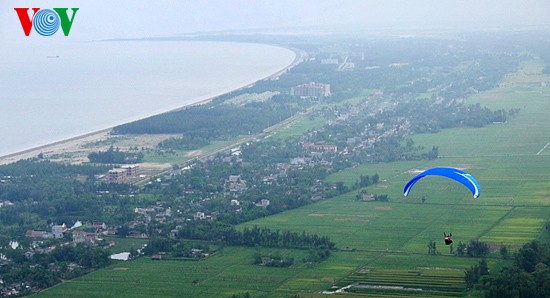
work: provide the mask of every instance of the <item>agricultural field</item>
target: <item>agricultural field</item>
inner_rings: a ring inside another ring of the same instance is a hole
[[[254,297],[271,295],[273,292],[283,296],[302,290],[314,291],[319,288],[330,287],[332,282],[354,268],[353,262],[342,255],[337,255],[318,267],[309,267],[303,264],[286,268],[269,268],[252,264],[254,253],[259,251],[263,254],[273,253],[283,256],[290,256],[300,260],[306,252],[298,250],[282,250],[230,247],[226,247],[216,254],[203,261],[161,261],[153,260],[144,257],[130,262],[120,262],[110,267],[64,283],[37,295],[43,297],[229,297],[234,294],[249,293]]]
[[[525,64],[517,74],[508,76],[500,87],[468,99],[469,103],[479,103],[494,109],[520,108],[519,115],[505,123],[498,123],[479,129],[453,129],[434,134],[418,135],[414,137],[415,144],[430,148],[438,145],[440,158],[431,162],[419,161],[366,165],[337,173],[329,178],[331,182],[341,181],[350,186],[362,175],[380,174],[380,183],[367,188],[367,192],[389,195],[389,202],[363,202],[356,199],[357,191],[326,201],[246,224],[282,229],[292,229],[297,226],[309,232],[327,235],[336,242],[338,248],[349,250],[350,255],[365,251],[376,255],[373,260],[366,260],[346,277],[336,282],[335,289],[351,286],[345,290],[349,293],[382,296],[461,296],[465,289],[464,270],[479,261],[475,259],[455,257],[442,242],[443,232],[452,232],[456,244],[479,240],[490,244],[489,268],[497,269],[504,265],[497,251],[502,245],[513,250],[524,244],[540,237],[550,215],[550,147],[550,123],[544,111],[550,110],[550,89],[539,82],[549,81],[550,77],[540,77],[540,65],[535,61]],[[416,184],[408,197],[403,197],[403,185],[420,171],[437,166],[450,166],[464,169],[476,177],[482,188],[480,197],[475,200],[467,189],[447,178],[431,177]],[[428,255],[427,243],[436,240],[439,255]]]
[[[389,195],[389,202],[360,201],[356,197],[358,191],[241,225],[240,228],[258,226],[282,230],[304,231],[330,237],[336,244],[337,249],[327,260],[315,265],[298,265],[287,268],[271,268],[253,265],[253,256],[259,249],[263,253],[274,251],[266,248],[224,247],[216,254],[202,261],[155,261],[145,258],[119,263],[47,290],[36,296],[43,297],[226,297],[247,293],[254,297],[325,297],[329,293],[339,296],[369,297],[457,297],[465,294],[464,270],[478,263],[480,259],[454,256],[450,246],[443,245],[443,232],[452,232],[456,244],[479,240],[490,245],[491,252],[487,260],[490,270],[497,270],[509,262],[501,259],[498,249],[504,245],[512,251],[524,244],[541,237],[550,216],[550,141],[550,89],[539,82],[550,82],[550,77],[540,75],[540,63],[531,60],[518,73],[508,76],[501,86],[468,99],[468,103],[477,103],[495,109],[520,108],[519,114],[505,123],[496,123],[480,129],[449,129],[436,134],[416,135],[415,143],[426,147],[439,146],[439,159],[432,161],[413,161],[366,165],[340,172],[329,177],[329,181],[351,185],[362,175],[379,175],[381,182],[365,189],[369,192]],[[481,196],[475,200],[467,190],[449,179],[434,177],[425,178],[417,183],[408,197],[403,197],[403,185],[419,171],[436,166],[460,167],[475,176],[481,187]],[[305,252],[296,250],[279,250],[275,252],[299,259]],[[428,254],[429,241],[437,242],[437,255]],[[315,121],[303,120],[301,127],[315,126]]]

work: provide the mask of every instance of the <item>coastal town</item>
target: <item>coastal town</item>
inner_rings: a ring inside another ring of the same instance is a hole
[[[484,58],[485,63],[469,63],[473,54],[460,48],[449,46],[446,41],[437,41],[444,54],[441,59],[438,50],[419,48],[456,67],[455,73],[432,65],[421,55],[408,57],[380,55],[369,60],[368,51],[373,45],[354,42],[333,50],[331,44],[311,45],[298,63],[286,71],[247,87],[218,97],[208,102],[118,126],[64,151],[43,148],[33,156],[0,166],[0,219],[3,231],[0,265],[2,295],[27,295],[114,264],[143,259],[156,262],[201,262],[223,254],[224,247],[244,247],[256,250],[246,265],[268,267],[314,268],[338,252],[374,252],[354,244],[339,246],[320,229],[305,233],[300,227],[292,230],[245,226],[249,222],[346,195],[357,204],[375,204],[395,201],[390,192],[391,184],[376,171],[368,168],[346,179],[332,178],[337,174],[363,166],[404,162],[430,163],[441,158],[437,142],[424,146],[416,144],[412,137],[421,134],[434,134],[446,129],[471,129],[506,123],[521,113],[520,108],[492,109],[467,102],[465,98],[493,87],[509,72],[520,65],[522,57],[505,52],[484,50],[474,53]],[[350,219],[349,215],[340,221],[347,223],[368,222],[371,218]],[[290,256],[267,253],[260,249],[277,248]],[[370,209],[390,213],[391,207],[378,205]],[[448,255],[462,257],[466,244]],[[471,73],[491,73],[472,80]],[[195,285],[201,283],[198,277],[188,283]],[[385,254],[401,252],[376,249]],[[403,46],[390,41],[397,51]],[[435,248],[430,248],[430,255],[437,255]],[[310,217],[323,217],[315,212]]]
[[[85,218],[69,222],[53,222],[42,230],[26,230],[27,246],[22,252],[28,260],[35,255],[52,253],[58,248],[85,245],[107,251],[116,246],[117,237],[144,239],[163,237],[176,241],[180,239],[216,240],[215,222],[228,222],[237,223],[323,200],[354,189],[358,191],[379,182],[377,173],[368,174],[350,188],[342,183],[330,184],[324,181],[328,174],[367,162],[390,162],[394,160],[429,159],[437,158],[437,147],[428,152],[407,140],[405,147],[395,145],[390,140],[406,140],[420,124],[409,118],[392,116],[393,111],[408,102],[388,104],[382,93],[378,92],[366,97],[362,104],[351,106],[332,106],[294,117],[323,117],[327,124],[312,130],[300,137],[289,139],[282,144],[274,140],[278,132],[271,131],[230,149],[195,159],[184,167],[174,167],[167,172],[154,175],[143,175],[140,164],[123,164],[94,176],[98,183],[111,183],[123,185],[134,182],[143,185],[113,192],[104,190],[96,190],[96,196],[105,197],[115,195],[128,202],[137,202],[128,206],[134,212],[126,214],[123,221],[92,222]],[[134,247],[132,251],[112,254],[111,258],[125,260],[148,253],[143,247]],[[307,96],[298,100],[318,99],[323,97],[328,87],[318,88],[318,84],[309,86],[324,93],[318,93],[301,86]],[[213,252],[200,246],[189,246],[189,257],[207,257]],[[77,262],[69,262],[63,270],[84,272],[90,267],[84,267]],[[376,200],[387,196],[374,195],[362,190],[360,200]],[[159,259],[168,257],[169,251],[150,252],[150,258]],[[149,196],[156,199],[146,205],[133,198]],[[201,226],[210,227],[208,231],[195,236],[193,230]],[[6,288],[16,292],[18,287],[13,284],[6,284]],[[3,177],[4,184],[13,181],[14,177]],[[356,127],[363,127],[363,131],[347,131]],[[4,265],[10,264],[10,258],[5,258]],[[14,205],[8,200],[4,205]],[[452,111],[453,106],[444,105]],[[61,272],[59,267],[53,272]]]

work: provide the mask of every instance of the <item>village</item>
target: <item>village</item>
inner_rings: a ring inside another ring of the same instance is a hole
[[[395,159],[422,158],[418,148],[409,143],[403,148],[394,146],[381,149],[387,141],[393,138],[401,139],[412,133],[413,122],[408,118],[391,116],[398,104],[389,105],[382,93],[375,93],[359,106],[339,107],[317,111],[318,115],[327,118],[327,125],[312,131],[287,146],[298,149],[290,153],[286,161],[277,160],[273,162],[265,159],[264,144],[270,144],[269,140],[256,140],[192,165],[187,169],[172,170],[168,174],[151,179],[141,192],[146,193],[165,188],[178,187],[178,195],[171,198],[164,196],[152,206],[134,206],[134,219],[119,227],[109,226],[105,223],[90,223],[84,225],[78,220],[70,229],[64,224],[52,224],[49,231],[27,230],[26,235],[34,243],[26,254],[40,253],[52,251],[56,246],[42,247],[47,239],[63,239],[72,244],[85,243],[96,245],[106,235],[146,238],[153,234],[164,234],[175,239],[185,224],[191,221],[213,221],[256,210],[279,212],[290,207],[289,203],[271,203],[278,187],[284,189],[285,196],[300,199],[299,205],[306,204],[329,197],[344,190],[336,191],[336,185],[328,185],[321,180],[326,174],[344,167],[352,166],[371,161],[389,161],[376,154],[381,151],[387,153],[395,150],[397,155],[387,155]],[[100,179],[113,183],[127,183],[138,177],[143,178],[139,164],[130,164],[111,169],[106,175],[95,175]],[[330,96],[330,86],[312,83],[294,88],[292,92],[301,96]],[[205,178],[196,176],[197,171],[209,171],[208,189],[185,181]],[[231,173],[224,177],[208,169],[212,164],[223,165]],[[347,133],[351,127],[364,127],[359,133]],[[305,178],[313,169],[319,173],[315,179]],[[373,198],[371,194],[362,193],[362,199]],[[297,187],[301,183],[307,184],[307,189]],[[438,157],[435,150],[431,158]],[[155,222],[155,230],[149,227]],[[114,245],[110,242],[106,247]]]
[[[137,205],[133,207],[133,219],[121,225],[81,221],[48,225],[48,230],[27,230],[25,235],[29,242],[24,252],[25,257],[31,259],[33,255],[51,253],[58,247],[83,245],[87,245],[107,250],[116,245],[116,240],[105,241],[114,237],[130,237],[146,239],[154,235],[164,235],[170,239],[180,239],[188,222],[209,222],[236,216],[244,220],[255,214],[266,214],[280,211],[290,207],[309,203],[329,197],[331,192],[335,193],[335,187],[322,182],[322,176],[306,180],[295,175],[309,169],[324,167],[323,174],[333,166],[335,156],[351,156],[351,152],[367,147],[373,147],[376,141],[397,133],[396,129],[383,130],[384,124],[378,123],[377,130],[381,132],[377,137],[371,132],[364,134],[367,138],[363,141],[357,137],[346,139],[346,147],[340,150],[333,140],[330,145],[320,141],[302,140],[298,152],[293,152],[292,157],[283,162],[274,162],[252,177],[245,169],[254,163],[255,154],[263,155],[260,141],[234,148],[223,154],[211,158],[205,163],[195,165],[186,170],[172,170],[169,174],[152,179],[141,192],[145,193],[168,187],[175,184],[180,185],[179,195],[170,200],[159,200],[152,206]],[[219,179],[213,179],[209,182],[216,191],[206,191],[198,185],[182,184],[178,182],[192,179],[193,171],[211,162],[224,164],[230,167],[238,166],[241,170]],[[96,175],[100,180],[104,179],[111,183],[127,183],[140,176],[140,164],[132,164],[110,169],[106,175]],[[335,110],[328,113],[336,116],[330,122],[332,126],[343,123],[358,113],[340,110]],[[284,188],[287,197],[297,197],[301,202],[281,204],[280,199],[275,196],[275,206],[272,202],[277,188]],[[209,253],[192,247],[192,255],[200,254],[205,258]],[[77,263],[68,263],[69,270],[81,269]],[[309,137],[314,139],[317,134],[324,133],[324,128],[311,133]],[[156,259],[162,259],[163,254],[156,253],[152,257]],[[303,182],[308,188],[295,187],[299,182]],[[130,257],[129,251],[120,259],[124,260]],[[109,195],[105,192],[98,191],[98,195]],[[10,262],[8,258],[4,258],[3,264]],[[286,187],[290,180],[293,187]],[[264,167],[265,163],[260,163],[258,167]],[[274,195],[268,196],[268,189]],[[266,194],[258,196],[258,191]],[[245,154],[254,150],[254,154]],[[8,206],[14,203],[4,202]],[[295,194],[289,196],[289,191]],[[252,214],[244,217],[245,213]]]
[[[147,160],[142,162],[132,158],[126,163],[116,163],[99,155],[96,162],[73,165],[56,164],[43,155],[11,165],[8,173],[0,177],[0,184],[4,190],[0,211],[11,244],[1,249],[2,290],[5,295],[29,292],[27,286],[36,289],[49,287],[62,280],[82,275],[111,263],[143,256],[159,261],[169,259],[194,260],[209,257],[215,249],[204,243],[242,245],[241,241],[250,241],[233,228],[238,224],[335,197],[351,191],[359,201],[393,200],[385,194],[372,194],[368,186],[378,183],[378,173],[365,173],[354,183],[328,182],[326,178],[331,174],[364,164],[408,160],[430,160],[438,157],[438,147],[426,148],[415,145],[410,136],[419,133],[433,133],[445,128],[468,126],[479,127],[489,123],[505,122],[510,113],[506,111],[492,111],[476,106],[464,107],[463,97],[483,88],[469,88],[457,95],[445,80],[462,81],[447,77],[436,83],[437,72],[429,80],[414,73],[397,89],[391,80],[374,88],[383,75],[373,75],[368,82],[369,86],[358,89],[354,80],[375,71],[398,80],[405,69],[410,70],[407,63],[393,62],[374,68],[358,53],[337,58],[309,56],[306,69],[313,79],[318,71],[322,77],[280,88],[278,80],[268,80],[226,99],[240,102],[243,97],[262,98],[262,102],[246,102],[253,107],[262,106],[274,122],[256,116],[259,111],[249,107],[212,104],[211,108],[197,107],[196,112],[203,116],[219,107],[221,112],[232,111],[231,118],[239,116],[246,120],[228,123],[223,112],[219,118],[206,118],[208,126],[191,138],[172,139],[172,145],[165,143],[154,148],[156,157],[170,156],[172,151],[192,151],[198,148],[181,147],[187,140],[200,148],[213,141],[236,139],[235,135],[246,135],[245,141],[227,145],[223,150],[197,156],[184,162],[176,162],[156,173],[145,171]],[[290,123],[306,123],[309,128],[282,138],[277,121],[291,127]],[[135,147],[130,153],[111,146],[110,152],[135,157],[143,158],[149,152]],[[142,239],[147,245],[133,246],[121,251],[116,247],[126,239]],[[426,96],[419,98],[415,90],[427,82],[434,84]],[[356,77],[352,73],[359,68],[367,71]],[[255,125],[239,131],[250,122]],[[327,72],[327,67],[335,67],[334,72]],[[349,79],[336,80],[345,76]]]

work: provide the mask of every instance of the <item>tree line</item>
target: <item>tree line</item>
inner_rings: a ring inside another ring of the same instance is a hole
[[[105,172],[111,167],[91,165],[69,165],[37,159],[29,159],[6,165],[0,166],[0,201],[10,201],[15,205],[0,208],[0,241],[21,237],[27,229],[45,230],[47,224],[71,224],[78,220],[105,221],[112,223],[121,223],[127,221],[133,217],[133,213],[129,205],[133,203],[122,197],[119,193],[129,193],[133,187],[123,184],[110,184],[98,182],[94,176]]]
[[[242,230],[233,229],[224,234],[224,242],[231,245],[240,246],[255,246],[257,245],[269,247],[308,249],[319,248],[333,249],[335,245],[327,236],[319,236],[315,234],[309,234],[305,232],[299,233],[298,232],[273,230],[263,227],[254,226],[253,228],[246,227]]]
[[[60,282],[64,279],[70,279],[87,273],[92,269],[102,268],[110,264],[109,253],[107,250],[83,244],[73,246],[59,246],[49,253],[36,253],[31,256],[25,256],[23,249],[8,249],[2,250],[2,254],[12,261],[0,267],[0,275],[4,284],[8,285],[25,281],[30,281],[29,287],[36,289],[40,289],[50,287]],[[24,293],[27,295],[31,293]]]
[[[524,245],[515,255],[513,264],[504,268],[495,274],[489,272],[486,262],[483,260],[477,265],[475,265],[465,271],[465,279],[469,287],[473,287],[484,292],[486,298],[514,297],[537,298],[550,297],[550,244],[547,242],[534,241]]]
[[[112,145],[108,150],[104,151],[94,152],[88,154],[88,159],[93,163],[121,164],[127,164],[138,163],[142,161],[144,156],[143,152],[124,152],[119,150],[119,148],[115,149]]]
[[[327,237],[314,234],[302,233],[287,231],[272,230],[268,228],[254,226],[252,229],[247,227],[242,230],[238,230],[233,226],[215,221],[195,221],[183,226],[178,232],[178,238],[196,240],[203,240],[219,242],[235,246],[257,246],[305,249],[320,248],[333,249],[336,245]]]
[[[266,102],[253,102],[241,106],[226,104],[212,104],[190,107],[185,109],[158,115],[115,127],[112,133],[119,134],[182,134],[181,139],[176,138],[160,144],[164,148],[181,149],[188,142],[192,143],[190,149],[216,139],[225,139],[240,135],[254,134],[289,117],[300,110],[299,109],[296,98],[294,103],[283,100],[279,101],[273,100]]]
[[[161,236],[153,237],[149,242],[144,252],[147,256],[161,252],[170,253],[174,255],[185,255],[188,250],[192,247],[198,247],[184,244],[184,239],[191,240],[198,240],[214,242],[232,246],[246,246],[253,247],[257,246],[277,248],[288,248],[312,250],[311,255],[315,255],[314,259],[319,259],[319,256],[328,256],[327,252],[335,248],[335,243],[330,240],[329,237],[306,233],[305,231],[300,232],[273,230],[269,228],[255,226],[251,228],[246,227],[239,231],[235,227],[219,223],[208,221],[199,222],[200,227],[189,228],[189,226],[180,228],[178,231],[176,240]],[[197,246],[207,250],[209,246]]]

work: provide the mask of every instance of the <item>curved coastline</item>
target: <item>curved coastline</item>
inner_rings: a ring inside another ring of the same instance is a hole
[[[0,165],[10,164],[21,160],[35,157],[44,152],[62,152],[66,150],[70,147],[72,148],[83,145],[87,143],[96,141],[110,134],[114,126],[100,130],[94,131],[73,137],[46,144],[1,156],[0,157]],[[275,45],[271,45],[291,50],[295,53],[295,57],[291,63],[273,74],[266,76],[246,85],[238,87],[224,93],[209,97],[209,98],[190,103],[177,108],[168,110],[157,114],[158,115],[187,108],[193,106],[205,104],[210,102],[217,97],[250,87],[261,81],[277,77],[289,70],[303,61],[307,54],[299,49],[289,48],[279,45]]]

